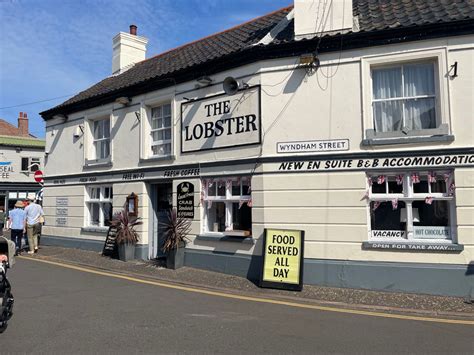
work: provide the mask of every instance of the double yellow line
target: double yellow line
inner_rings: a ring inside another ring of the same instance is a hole
[[[74,265],[41,259],[25,257],[19,257],[19,258],[32,261],[40,262],[88,273],[125,280],[139,283],[197,293],[227,298],[247,301],[281,305],[285,306],[323,311],[351,314],[385,318],[441,323],[465,325],[474,325],[474,321],[416,316],[367,311],[306,304],[288,301],[278,300],[273,299],[231,294],[223,292],[208,290],[199,288],[143,279],[112,273],[82,267]]]

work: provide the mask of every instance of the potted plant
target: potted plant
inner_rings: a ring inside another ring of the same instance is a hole
[[[112,220],[111,225],[117,228],[116,239],[116,243],[118,247],[119,260],[126,261],[133,260],[135,257],[135,247],[138,241],[138,234],[135,229],[136,226],[142,224],[138,217],[129,216],[126,210],[121,211],[116,213]]]
[[[164,242],[162,250],[167,254],[167,268],[173,269],[177,269],[184,266],[184,252],[187,236],[191,228],[191,220],[182,217],[178,217],[176,208],[172,208],[168,213],[168,220],[162,224],[164,228]]]

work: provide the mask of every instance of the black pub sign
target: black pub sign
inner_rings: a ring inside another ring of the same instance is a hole
[[[194,185],[189,182],[181,182],[177,187],[177,216],[183,218],[194,219]]]

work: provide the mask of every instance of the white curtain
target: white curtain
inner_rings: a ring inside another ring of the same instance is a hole
[[[434,72],[433,62],[416,64],[405,65],[403,69],[404,79],[404,96],[409,97],[427,95],[435,95]],[[410,99],[406,101],[404,106],[405,120],[405,125],[414,130],[436,128],[435,109],[435,98],[421,98],[419,99]]]
[[[393,68],[372,69],[373,99],[378,100],[401,98],[405,99],[396,100],[378,101],[373,103],[373,113],[376,132],[400,131],[405,126],[413,130],[432,128],[436,128],[435,103],[435,98],[409,98],[411,97],[431,95],[435,97],[434,67],[433,63],[420,63],[416,64],[410,64]]]
[[[418,99],[406,100],[404,107],[405,113],[405,124],[409,129],[416,130],[434,128],[436,128],[435,109],[435,99],[431,98],[427,98],[425,99]]]
[[[372,71],[373,93],[374,99],[385,99],[390,98],[401,97],[402,95],[401,67],[394,68],[376,69]]]
[[[434,74],[433,63],[423,63],[421,64],[412,64],[403,66],[404,84],[404,96],[409,97],[425,95],[435,95]]]
[[[395,101],[387,101],[375,102],[373,106],[374,117],[375,123],[375,128],[376,132],[380,132],[399,131],[402,129],[402,100],[397,100]]]

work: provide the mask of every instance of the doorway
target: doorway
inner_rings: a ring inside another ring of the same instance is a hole
[[[152,206],[153,204],[153,226],[152,241],[150,251],[150,258],[152,259],[166,257],[162,250],[164,242],[164,227],[162,223],[166,222],[168,217],[168,212],[172,207],[173,195],[172,184],[170,181],[165,183],[160,183],[152,185],[153,197]]]

